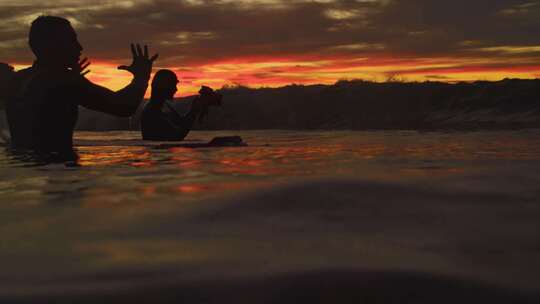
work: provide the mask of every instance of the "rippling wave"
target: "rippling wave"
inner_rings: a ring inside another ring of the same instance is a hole
[[[187,141],[174,146],[139,141],[139,134],[131,132],[79,133],[75,136],[80,166],[67,166],[62,163],[40,165],[0,152],[0,302],[5,302],[112,303],[130,302],[151,303],[186,302],[220,303],[225,298],[237,303],[344,303],[350,298],[382,303],[441,303],[441,295],[450,302],[534,303],[540,290],[540,253],[536,236],[540,228],[540,130],[500,132],[415,132],[409,131],[347,132],[301,132],[279,131],[193,132]],[[188,144],[206,142],[215,136],[241,135],[249,147],[190,148]]]

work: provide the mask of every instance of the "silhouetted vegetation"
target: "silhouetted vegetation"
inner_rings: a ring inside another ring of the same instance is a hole
[[[506,79],[498,82],[479,81],[472,83],[463,83],[451,84],[439,82],[408,83],[400,82],[375,83],[359,80],[339,81],[333,85],[292,85],[280,88],[267,88],[253,89],[245,87],[225,87],[218,91],[224,96],[224,107],[212,109],[208,118],[203,124],[195,125],[196,129],[355,129],[420,129],[455,128],[462,129],[495,128],[499,129],[514,128],[540,127],[540,80],[524,80]],[[107,118],[102,114],[81,111],[79,130],[138,129],[138,122],[136,117],[131,120]],[[189,108],[189,104],[193,97],[179,98],[173,105],[181,112]]]

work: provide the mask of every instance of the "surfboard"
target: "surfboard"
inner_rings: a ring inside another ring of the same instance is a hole
[[[105,140],[93,139],[92,140],[86,139],[74,139],[74,147],[95,146],[136,146],[147,147],[155,149],[164,149],[177,147],[192,148],[201,148],[224,147],[244,147],[249,145],[239,136],[224,136],[222,137],[216,137],[209,141],[194,140],[176,141],[172,142],[168,141],[152,141],[123,139],[113,140],[109,139]]]
[[[160,149],[165,149],[175,147],[198,148],[221,147],[243,147],[248,146],[246,142],[244,142],[240,136],[226,136],[222,137],[214,137],[211,141],[204,143],[193,142],[161,143],[153,148]]]

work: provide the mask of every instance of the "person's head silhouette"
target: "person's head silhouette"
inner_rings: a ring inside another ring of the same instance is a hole
[[[179,81],[176,75],[173,71],[165,69],[161,69],[155,74],[151,84],[152,91],[151,92],[151,99],[156,100],[168,100],[172,99],[177,91],[177,85]]]
[[[40,16],[32,22],[29,34],[29,44],[39,63],[48,66],[62,68],[72,67],[77,65],[83,49],[77,38],[77,34],[67,19],[54,16]]]

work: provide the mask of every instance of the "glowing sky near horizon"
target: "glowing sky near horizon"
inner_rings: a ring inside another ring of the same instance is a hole
[[[540,1],[522,0],[294,0],[98,0],[91,1],[59,0],[53,2],[29,0],[0,0],[0,62],[7,62],[20,69],[31,64],[33,57],[25,41],[30,22],[41,14],[59,15],[70,19],[77,31],[86,56],[92,61],[90,80],[116,90],[131,81],[128,73],[116,70],[117,65],[129,63],[129,42],[138,41],[150,44],[151,50],[161,53],[155,69],[168,68],[176,71],[181,80],[180,95],[193,94],[201,84],[218,88],[224,85],[266,86],[273,87],[294,83],[298,84],[331,83],[341,79],[362,79],[380,81],[393,77],[400,80],[419,81],[429,80],[448,81],[498,80],[505,78],[540,78]]]

